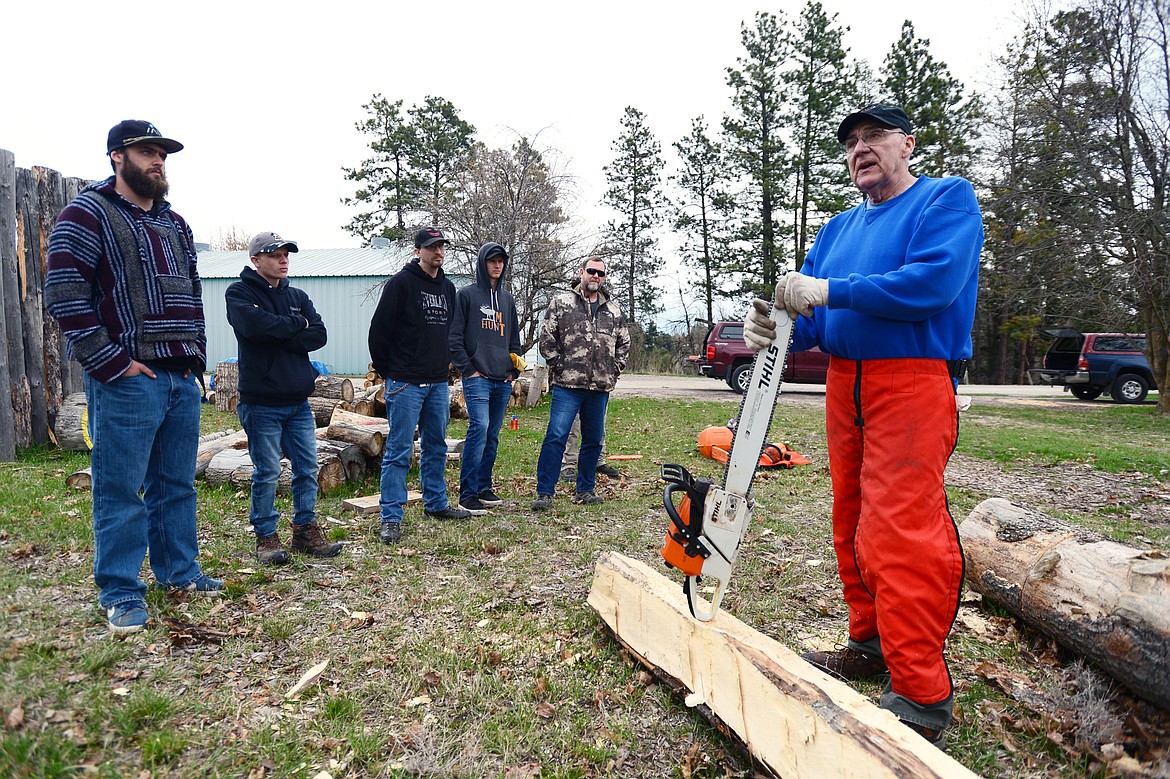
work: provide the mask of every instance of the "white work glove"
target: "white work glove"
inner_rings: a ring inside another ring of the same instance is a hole
[[[767,301],[758,298],[753,301],[745,318],[743,338],[746,345],[753,351],[760,351],[770,346],[776,337],[775,324],[769,314],[769,305]]]
[[[784,294],[784,304],[788,312],[811,316],[813,307],[828,305],[828,281],[793,272],[785,276],[786,282]]]

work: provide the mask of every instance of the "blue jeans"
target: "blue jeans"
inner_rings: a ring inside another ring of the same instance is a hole
[[[91,461],[94,545],[93,573],[102,607],[107,609],[123,603],[144,601],[147,586],[138,578],[146,554],[158,585],[184,587],[202,576],[197,559],[195,471],[200,422],[200,392],[195,376],[156,368],[154,380],[144,374],[121,377],[106,385],[86,376],[85,384],[92,448]]]
[[[385,397],[389,426],[381,472],[380,518],[382,522],[401,522],[407,497],[406,477],[410,466],[415,429],[419,427],[421,434],[420,481],[426,511],[441,511],[449,506],[445,477],[446,455],[446,431],[449,418],[449,390],[446,381],[422,385],[386,380]]]
[[[476,497],[492,488],[492,475],[498,450],[499,434],[511,395],[512,381],[494,380],[483,376],[464,378],[462,383],[469,419],[468,429],[462,452],[460,480],[460,502]]]
[[[281,468],[281,451],[289,461],[292,474],[293,524],[299,526],[315,523],[315,507],[318,490],[318,467],[314,417],[308,402],[288,406],[266,406],[238,402],[237,413],[248,438],[248,451],[254,467],[251,480],[250,522],[258,539],[276,533],[279,516],[274,504]]]
[[[596,469],[602,441],[609,394],[607,392],[564,387],[553,385],[549,422],[540,452],[537,469],[537,495],[552,495],[559,476],[567,440],[574,418],[580,415],[581,425],[581,444],[577,469],[576,488],[577,493],[592,492],[596,484]]]

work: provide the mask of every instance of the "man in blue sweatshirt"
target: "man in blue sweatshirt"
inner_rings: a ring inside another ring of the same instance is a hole
[[[426,514],[439,519],[468,519],[469,512],[449,504],[445,479],[446,433],[450,413],[448,379],[450,360],[449,336],[455,304],[455,287],[442,271],[447,240],[440,230],[432,227],[419,230],[414,237],[414,259],[386,282],[371,322],[368,341],[373,367],[385,380],[385,398],[389,427],[382,464],[379,541],[386,545],[400,543],[401,527],[407,495],[406,480],[411,461],[415,428],[419,428],[421,448],[419,475]]]
[[[498,438],[512,390],[512,382],[519,375],[513,358],[521,349],[514,297],[502,286],[508,255],[500,243],[484,243],[478,253],[475,283],[458,290],[449,341],[452,362],[461,375],[463,391],[469,417],[469,425],[462,453],[459,506],[474,515],[486,514],[489,507],[502,505],[503,501],[492,489],[492,476],[498,448]]]
[[[971,333],[977,296],[979,260],[984,235],[980,211],[972,185],[960,177],[931,178],[908,170],[915,140],[908,116],[898,107],[876,103],[852,113],[841,122],[837,133],[852,182],[865,196],[864,202],[830,220],[820,231],[799,272],[788,273],[777,285],[775,299],[795,320],[793,350],[817,345],[831,356],[826,385],[826,427],[833,492],[832,527],[839,572],[849,613],[848,644],[840,651],[807,652],[805,659],[833,674],[847,678],[889,676],[879,704],[939,747],[954,710],[953,685],[944,656],[944,644],[958,609],[964,562],[957,529],[949,511],[942,477],[959,432],[954,379],[972,353]],[[765,348],[775,336],[766,301],[756,299],[745,322],[744,340],[755,349]]]
[[[226,289],[227,317],[236,335],[239,357],[239,400],[236,411],[248,438],[248,449],[253,465],[251,484],[250,519],[256,538],[256,556],[262,564],[284,564],[289,556],[281,544],[277,529],[279,514],[274,505],[283,454],[291,464],[293,509],[291,550],[319,557],[332,557],[341,552],[342,544],[328,541],[316,521],[315,508],[318,489],[318,468],[314,417],[307,400],[314,390],[317,373],[307,354],[326,345],[327,330],[306,293],[288,284],[289,252],[298,252],[298,245],[272,232],[261,232],[251,239],[248,250],[253,267],[243,267],[239,280]]]

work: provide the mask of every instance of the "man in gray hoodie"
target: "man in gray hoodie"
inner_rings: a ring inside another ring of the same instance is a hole
[[[489,507],[502,505],[503,501],[492,489],[492,476],[498,448],[498,437],[512,391],[512,382],[519,374],[514,358],[521,348],[514,297],[502,287],[508,255],[500,243],[488,242],[478,252],[475,283],[458,290],[449,339],[451,361],[462,376],[462,387],[469,417],[469,425],[462,452],[459,506],[474,515],[486,514]]]

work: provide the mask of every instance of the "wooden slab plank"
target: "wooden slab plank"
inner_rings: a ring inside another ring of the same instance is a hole
[[[380,495],[371,495],[346,499],[341,502],[341,511],[351,511],[359,515],[375,514],[379,512]],[[407,494],[407,505],[423,501],[422,491],[409,490]]]
[[[642,562],[608,551],[598,560],[588,602],[618,638],[654,670],[669,675],[690,691],[686,704],[707,706],[746,746],[752,754],[778,776],[863,779],[903,779],[911,777],[969,779],[975,775],[847,685],[814,668],[795,653],[721,610],[711,622],[701,622],[691,617],[679,582],[666,578]]]

